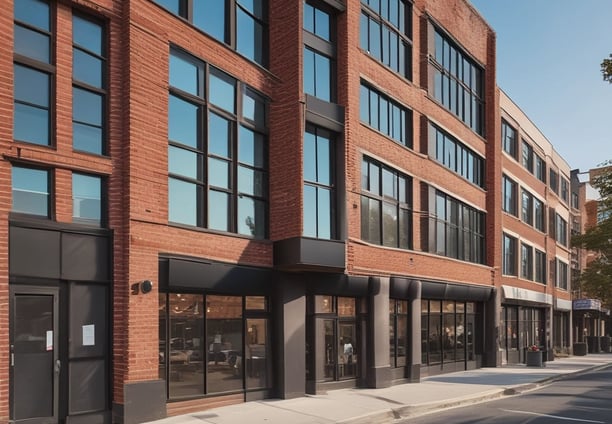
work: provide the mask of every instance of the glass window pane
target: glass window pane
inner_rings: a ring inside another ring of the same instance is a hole
[[[83,48],[100,56],[102,56],[103,42],[103,28],[98,24],[75,15],[73,15],[73,43]]]
[[[237,9],[237,51],[249,59],[263,65],[263,53],[264,49],[263,42],[263,28],[261,24],[255,20],[241,9]]]
[[[243,379],[235,376],[242,376],[242,359],[244,358],[242,350],[242,342],[244,337],[242,315],[242,297],[234,296],[206,296],[206,328],[208,352],[207,365],[207,389],[208,393],[222,392],[234,390],[241,390],[243,386]]]
[[[369,95],[369,91],[367,87],[361,84],[360,91],[360,117],[361,121],[369,124],[370,120],[369,115],[370,117]]]
[[[209,113],[209,140],[208,138],[209,146],[209,153],[228,158],[231,158],[230,144],[231,146],[231,122],[213,113]]]
[[[14,25],[14,52],[46,63],[50,63],[50,40],[49,36],[23,27],[20,25]]]
[[[103,72],[103,62],[98,58],[82,51],[78,49],[73,49],[73,78],[79,81],[101,89],[103,84],[102,78]]]
[[[212,158],[209,158],[208,164],[209,166],[209,171],[208,176],[210,185],[223,188],[230,189],[230,178],[229,174],[230,170],[230,163],[226,161]]]
[[[196,226],[197,224],[197,218],[198,190],[196,184],[186,182],[171,178],[169,178],[169,186],[168,190],[169,204],[169,221],[184,224]]]
[[[333,297],[326,295],[315,295],[315,313],[334,313],[333,301]]]
[[[157,3],[161,5],[173,13],[178,15],[179,13],[179,4],[181,0],[153,0]]]
[[[303,212],[303,235],[307,237],[317,237],[317,210],[316,197],[317,195],[315,187],[306,185],[304,187]]]
[[[26,67],[14,64],[14,100],[48,108],[49,100],[50,78],[49,74]]]
[[[246,360],[245,366],[246,384],[246,389],[261,388],[265,388],[269,386],[269,376],[271,373],[271,364],[270,359],[267,333],[268,323],[268,319],[247,319],[246,324],[247,331],[246,336],[245,356]]]
[[[243,196],[238,199],[238,234],[250,235],[259,238],[265,238],[266,232],[266,215],[265,202],[251,198],[249,197]]]
[[[101,126],[102,124],[103,97],[98,94],[75,87],[73,87],[73,120],[78,122],[85,123],[96,126]]]
[[[396,179],[395,174],[384,167],[382,171],[383,177],[383,195],[389,197],[396,198],[397,196],[396,191],[397,193]]]
[[[179,55],[171,54],[169,66],[169,82],[171,86],[197,96],[202,94],[198,92],[198,79],[199,71],[198,66],[194,63],[185,59]]]
[[[210,70],[209,91],[209,99],[211,103],[230,112],[235,113],[235,91],[236,81],[227,75],[215,70]]]
[[[225,26],[227,21],[226,16],[226,6],[227,2],[223,1],[202,1],[200,0],[191,2],[193,9],[193,24],[208,34],[220,41],[225,42],[225,35],[226,31]]]
[[[331,142],[328,131],[320,130],[317,133],[317,180],[320,184],[331,185],[333,178],[332,174],[331,151]]]
[[[315,54],[315,93],[316,97],[326,101],[331,101],[331,62],[329,58],[319,54]]]
[[[303,162],[303,166],[304,180],[314,182],[316,181],[317,166],[316,157],[316,137],[314,132],[307,130],[304,135],[304,145]]]
[[[265,195],[266,189],[266,174],[260,171],[255,170],[242,166],[238,166],[238,189],[239,193],[262,197]]]
[[[245,310],[258,310],[267,311],[267,298],[263,296],[245,296]]]
[[[170,173],[180,175],[188,178],[197,179],[198,177],[198,154],[194,152],[174,146],[168,146],[168,165]]]
[[[375,244],[381,244],[380,223],[381,214],[380,207],[380,202],[374,199],[370,199],[362,195],[361,208],[361,225],[362,239]]]
[[[15,165],[12,169],[12,211],[44,216],[49,216],[49,175],[48,171],[36,169],[17,167]]]
[[[47,1],[39,0],[20,0],[14,2],[14,15],[16,20],[27,23],[31,25],[47,31],[50,31],[50,9]]]
[[[304,56],[303,85],[304,85],[303,89],[305,93],[315,96],[316,95],[315,84],[315,53],[311,50],[305,47],[304,52]]]
[[[252,131],[240,125],[239,132],[240,130],[239,139],[238,154],[240,162],[246,164],[259,168],[265,168],[266,164],[265,151],[265,139],[263,135]]]
[[[249,90],[245,90],[243,97],[243,102],[242,109],[243,117],[252,121],[259,127],[265,127],[266,113],[265,102],[262,97],[256,94]]]
[[[99,177],[84,175],[74,173],[72,181],[73,207],[73,219],[92,221],[100,225],[102,213],[102,182]]]
[[[175,96],[170,96],[169,101],[169,120],[168,125],[169,139],[194,148],[198,147],[197,137],[198,129],[198,106],[183,100]]]
[[[331,191],[323,188],[317,188],[317,205],[318,227],[318,238],[325,239],[330,239],[332,234],[332,211],[331,207],[332,199],[332,195]]]
[[[312,33],[315,33],[315,27],[314,8],[311,4],[304,3],[303,18],[303,25],[306,30]]]
[[[209,228],[212,229],[224,231],[229,231],[229,213],[230,209],[229,200],[229,195],[226,193],[210,190],[209,193],[209,203],[208,207],[209,221]]]
[[[15,103],[14,116],[14,122],[13,135],[15,140],[25,141],[45,145],[50,145],[49,128],[49,110]]]
[[[73,149],[100,155],[102,153],[103,137],[102,128],[80,123],[73,122]]]
[[[397,208],[395,205],[384,202],[383,205],[383,245],[393,247],[398,247],[398,217]]]
[[[315,21],[315,34],[320,37],[328,41],[330,40],[330,18],[329,14],[319,9],[315,9],[315,13],[314,17]]]
[[[264,18],[264,0],[237,0],[237,3],[247,10],[251,14],[258,18]]]
[[[202,295],[174,293],[169,295],[169,345],[167,362],[169,366],[169,397],[176,398],[204,394],[204,350],[207,345],[204,341],[204,307]]]

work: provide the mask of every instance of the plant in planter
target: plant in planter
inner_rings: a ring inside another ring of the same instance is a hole
[[[526,366],[543,367],[542,353],[537,345],[531,345],[527,347],[526,356]]]

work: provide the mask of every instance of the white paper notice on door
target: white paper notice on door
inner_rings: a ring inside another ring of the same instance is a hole
[[[46,333],[46,351],[52,351],[53,349],[53,331],[51,330],[47,330]]]
[[[83,346],[94,346],[95,344],[95,327],[94,323],[89,325],[83,325],[82,328],[82,341]]]

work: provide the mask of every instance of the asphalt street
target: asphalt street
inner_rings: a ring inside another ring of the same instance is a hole
[[[398,423],[423,424],[443,423],[464,424],[471,423],[538,424],[581,423],[603,424],[612,423],[612,365],[602,369],[596,370],[556,381],[544,387],[499,400],[458,408],[451,409],[417,418],[398,421]]]

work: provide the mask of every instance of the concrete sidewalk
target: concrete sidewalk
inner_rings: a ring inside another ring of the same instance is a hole
[[[612,365],[612,354],[591,354],[581,357],[559,358],[546,364],[546,368],[533,368],[522,365],[505,366],[497,368],[486,368],[423,378],[420,383],[404,384],[382,389],[347,389],[331,391],[324,395],[311,395],[295,399],[255,401],[168,418],[150,422],[157,424],[255,424],[259,423],[272,424],[332,423],[355,424],[391,423],[396,419],[413,417],[452,407],[468,405],[524,392],[576,373]]]

